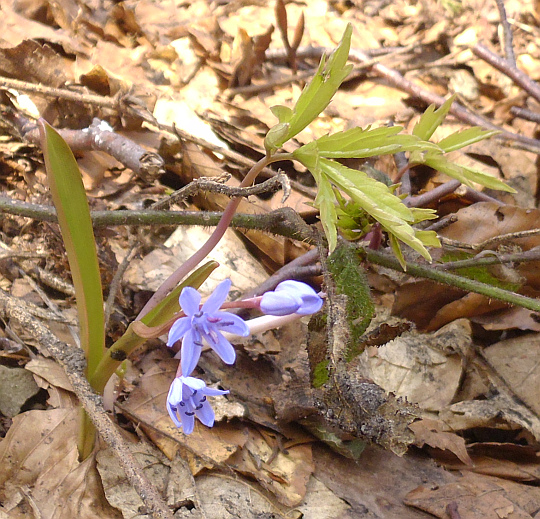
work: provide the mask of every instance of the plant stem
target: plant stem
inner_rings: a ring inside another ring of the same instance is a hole
[[[410,262],[406,262],[406,273],[416,277],[430,279],[434,281],[461,289],[465,291],[472,292],[484,295],[488,297],[502,301],[534,311],[540,312],[540,300],[531,298],[474,280],[466,278],[450,273],[434,269],[433,267]],[[397,259],[386,254],[372,250],[364,249],[363,251],[366,257],[369,262],[403,272],[404,270]]]
[[[125,225],[129,226],[176,225],[187,225],[216,226],[224,213],[216,211],[176,211],[154,210],[119,210],[113,211],[104,210],[90,212],[94,228]],[[264,214],[234,214],[231,223],[232,227],[243,229],[264,230],[290,238],[296,238],[296,228],[282,217],[287,208],[283,208]],[[56,212],[53,206],[26,203],[21,201],[8,199],[0,196],[0,214],[10,214],[34,219],[38,221],[57,222]],[[300,237],[296,239],[304,239]]]
[[[87,459],[93,451],[96,435],[96,429],[89,416],[82,406],[79,410],[79,425],[78,446],[79,458],[81,461]]]
[[[161,301],[162,301],[169,292],[193,269],[208,255],[219,242],[225,233],[241,200],[241,197],[235,197],[229,201],[218,224],[205,244],[197,251],[180,267],[162,284],[143,308],[136,319],[139,320],[143,317]],[[285,153],[269,156],[265,156],[251,168],[241,183],[239,187],[245,187],[251,184],[262,170],[271,163],[283,160],[290,160],[293,154]]]

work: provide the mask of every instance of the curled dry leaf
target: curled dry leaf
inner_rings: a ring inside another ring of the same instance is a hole
[[[118,519],[118,512],[109,505],[105,498],[102,485],[92,456],[79,464],[76,442],[79,410],[75,408],[25,412],[15,417],[12,426],[0,444],[0,501],[12,517],[29,517],[22,512],[27,508],[29,502],[35,506],[43,519],[71,519],[75,517],[83,519]],[[20,488],[28,488],[27,494],[21,493]]]

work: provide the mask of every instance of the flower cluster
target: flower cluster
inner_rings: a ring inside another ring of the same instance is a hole
[[[185,287],[180,294],[179,302],[185,316],[175,321],[169,332],[167,346],[172,347],[181,339],[182,343],[179,355],[181,359],[178,376],[173,381],[167,399],[168,412],[177,427],[182,427],[185,434],[190,434],[194,428],[194,418],[197,417],[204,425],[211,427],[214,422],[214,413],[206,397],[226,394],[228,391],[208,388],[203,381],[190,376],[198,362],[205,342],[226,364],[233,364],[236,359],[236,351],[226,336],[233,335],[245,337],[251,333],[249,323],[233,313],[220,310],[225,302],[231,286],[231,282],[228,278],[220,284],[201,307],[201,295],[192,287]],[[315,313],[320,310],[324,300],[310,287],[302,282],[288,280],[279,284],[274,291],[266,292],[263,296],[238,302],[237,306],[257,308],[267,315],[276,316],[286,316],[294,314],[295,318]],[[278,319],[268,320],[265,327],[269,329],[278,325]]]

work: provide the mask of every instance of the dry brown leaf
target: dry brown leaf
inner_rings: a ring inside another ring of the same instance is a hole
[[[9,368],[0,364],[0,413],[5,416],[11,418],[17,415],[27,400],[37,394],[39,389],[31,374],[23,368]]]
[[[538,416],[540,416],[540,336],[533,334],[514,338],[499,342],[490,346],[484,350],[483,355],[493,369],[504,381],[509,389]]]
[[[128,481],[124,471],[109,448],[98,452],[96,456],[97,468],[101,477],[107,501],[117,509],[121,511],[124,518],[147,518],[148,514],[141,512],[146,507],[138,494]],[[143,442],[139,442],[130,446],[134,458],[142,468],[142,472],[155,487],[160,492],[164,493],[168,483],[170,468],[168,461],[159,450]]]
[[[480,316],[473,317],[471,321],[480,325],[487,330],[502,330],[515,329],[540,332],[540,324],[536,313],[521,307],[514,307],[505,309],[501,311]]]
[[[453,404],[439,411],[439,418],[445,425],[447,430],[458,431],[476,428],[499,428],[503,430],[510,430],[522,428],[529,432],[538,440],[540,439],[540,420],[538,416],[525,406],[503,386],[496,385],[496,394],[490,393],[479,400],[462,401]]]
[[[419,487],[408,494],[405,501],[407,505],[416,507],[442,519],[447,519],[447,506],[454,506],[461,519],[495,518],[516,519],[531,519],[532,515],[540,508],[540,489],[486,476],[465,473],[461,480],[439,487],[431,488]]]
[[[257,480],[262,486],[276,496],[279,502],[287,506],[293,507],[299,505],[303,500],[307,490],[307,484],[314,469],[311,454],[311,445],[298,445],[289,447],[285,450],[281,450],[277,439],[274,445],[269,444],[261,433],[251,428],[247,432],[248,439],[244,447],[233,455],[227,464],[239,472]]]
[[[0,443],[0,500],[7,511],[17,513],[17,508],[27,507],[29,502],[33,503],[43,519],[87,519],[99,517],[105,519],[118,519],[119,515],[105,500],[100,479],[95,468],[95,463],[92,456],[82,463],[78,463],[78,454],[76,445],[79,410],[76,408],[26,412],[14,418],[12,426],[4,439]],[[21,488],[27,488],[27,492],[21,492]]]
[[[68,391],[73,392],[72,386],[63,368],[57,363],[51,359],[38,356],[26,364],[25,368],[34,374],[43,379],[50,384],[61,388]]]
[[[440,422],[428,419],[423,419],[408,425],[415,435],[415,445],[421,447],[426,444],[431,447],[445,451],[451,451],[464,465],[472,465],[473,463],[467,451],[464,439],[456,434],[442,431]]]
[[[369,370],[368,375],[376,383],[385,389],[416,403],[425,410],[439,410],[451,402],[458,389],[462,373],[462,363],[459,353],[466,352],[471,348],[470,326],[467,321],[461,320],[450,324],[433,334],[422,334],[415,332],[409,332],[381,347],[372,349],[368,360]]]

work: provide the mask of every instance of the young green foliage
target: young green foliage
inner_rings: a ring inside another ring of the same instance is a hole
[[[431,258],[425,246],[440,246],[434,232],[421,232],[414,229],[411,225],[427,219],[437,218],[435,212],[428,209],[409,208],[403,204],[401,199],[393,194],[391,187],[371,178],[364,172],[351,169],[335,161],[319,156],[317,148],[317,140],[294,152],[294,157],[309,169],[317,182],[318,192],[315,202],[320,211],[320,218],[329,243],[329,248],[332,252],[337,244],[337,229],[338,217],[334,185],[370,216],[381,224],[382,228],[390,234],[390,242],[394,251],[402,264],[404,263],[398,240],[407,244],[427,259]]]
[[[80,341],[87,358],[87,372],[90,376],[95,370],[103,356],[105,343],[104,326],[103,296],[95,241],[87,198],[78,166],[72,152],[61,136],[41,118],[39,125],[42,146],[51,194],[56,209],[61,232],[66,249],[75,290],[80,331]]]
[[[436,218],[435,212],[427,209],[408,209],[394,193],[395,186],[387,186],[362,172],[350,169],[331,159],[362,158],[395,153],[399,151],[409,152],[410,165],[426,164],[470,186],[475,182],[491,188],[513,192],[514,190],[499,180],[467,167],[458,165],[448,160],[445,154],[493,136],[496,132],[473,128],[457,132],[447,137],[437,144],[429,141],[437,128],[447,116],[454,98],[450,97],[438,110],[433,104],[428,108],[415,126],[411,135],[402,134],[402,127],[355,128],[322,137],[293,151],[293,157],[309,169],[317,183],[318,191],[314,204],[320,211],[320,218],[332,253],[336,246],[338,219],[350,227],[353,219],[347,217],[340,191],[358,208],[365,212],[367,217],[377,221],[388,234],[390,244],[401,264],[405,265],[399,242],[404,242],[428,260],[432,260],[426,246],[440,247],[436,233],[416,230],[411,226],[424,220]],[[340,43],[328,61],[323,57],[316,75],[303,91],[293,109],[283,106],[272,107],[272,111],[280,121],[268,133],[264,143],[270,156],[286,142],[306,127],[328,104],[351,69],[346,65],[352,31],[349,24]]]
[[[335,93],[343,81],[349,74],[352,69],[352,65],[346,65],[350,47],[352,31],[352,25],[348,24],[341,41],[337,48],[327,61],[325,55],[321,60],[319,67],[314,77],[306,86],[297,101],[294,109],[279,105],[271,108],[272,112],[280,122],[270,130],[265,139],[265,147],[269,155],[300,132],[309,124],[327,107]]]
[[[491,137],[497,134],[497,131],[487,131],[477,127],[472,127],[452,134],[437,143],[430,143],[431,147],[420,146],[415,150],[411,150],[409,160],[410,166],[424,164],[453,178],[458,180],[469,187],[473,187],[473,181],[488,188],[511,192],[516,191],[499,180],[474,169],[456,164],[449,160],[446,154]],[[441,124],[448,113],[455,96],[451,96],[437,111],[433,104],[427,109],[413,129],[413,135],[425,141],[431,138],[437,127]]]

